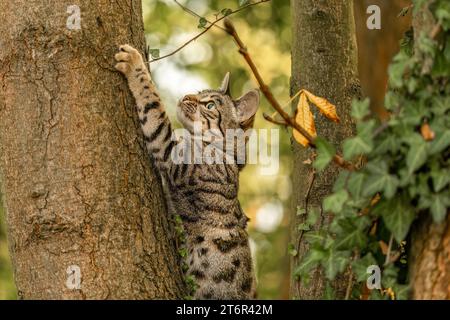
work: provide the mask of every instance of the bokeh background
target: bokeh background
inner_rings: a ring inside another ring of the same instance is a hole
[[[289,285],[289,259],[288,255],[289,233],[289,203],[292,187],[291,176],[290,134],[280,127],[279,169],[275,175],[263,175],[260,165],[248,165],[241,174],[239,197],[244,210],[250,218],[249,229],[253,252],[255,256],[259,299],[288,299]],[[231,72],[231,92],[236,99],[246,91],[257,86],[231,38],[217,27],[212,30],[177,54],[151,64],[152,74],[173,120],[176,101],[184,95],[207,88],[217,88],[227,71]],[[270,86],[278,100],[288,108],[290,93],[289,85],[290,69],[291,17],[289,0],[273,0],[233,15],[232,19],[266,82]],[[360,59],[359,68],[363,91],[377,104],[382,103],[386,80],[386,68],[392,56],[398,49],[398,41],[409,23],[408,19],[396,17],[402,8],[410,3],[406,0],[355,0],[355,12]],[[161,56],[169,53],[202,30],[198,29],[199,18],[184,11],[172,0],[143,0],[145,30],[148,43],[151,49],[159,49]],[[6,239],[4,215],[0,205],[0,299],[12,299],[16,297]],[[178,0],[182,4],[213,21],[214,15],[226,8],[234,9],[238,7],[239,0]],[[368,30],[365,25],[366,14],[365,10],[370,3],[380,5],[382,12],[382,30]],[[262,111],[272,115],[272,110],[263,98],[255,123],[255,129],[270,129],[276,127],[262,119]]]

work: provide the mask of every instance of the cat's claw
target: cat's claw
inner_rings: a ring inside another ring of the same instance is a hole
[[[133,72],[144,68],[144,63],[141,54],[134,48],[129,45],[121,45],[119,48],[119,52],[115,55],[115,59],[118,63],[114,67],[123,74],[128,77]]]

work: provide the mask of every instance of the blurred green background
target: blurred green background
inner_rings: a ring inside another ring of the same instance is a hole
[[[280,155],[279,168],[273,175],[263,175],[259,165],[249,165],[243,170],[240,181],[240,199],[244,210],[251,219],[249,226],[252,250],[255,256],[259,299],[288,299],[289,273],[289,260],[287,256],[288,237],[289,237],[287,205],[291,192],[290,138],[285,130],[280,129]],[[205,35],[175,55],[151,64],[152,73],[163,98],[171,118],[175,120],[175,102],[184,95],[207,88],[217,88],[227,71],[231,72],[232,95],[237,98],[246,91],[257,86],[244,61],[237,51],[232,39],[220,29],[214,28]],[[232,16],[233,21],[247,46],[264,79],[282,103],[289,101],[290,52],[290,17],[289,0],[274,0],[245,10]],[[159,49],[161,55],[168,53],[202,30],[198,28],[199,18],[191,15],[184,11],[172,0],[143,0],[145,30],[148,44],[152,49]],[[16,295],[6,240],[6,226],[4,213],[0,205],[0,299],[15,299]],[[235,9],[239,7],[239,0],[180,0],[179,2],[210,20],[214,20],[217,13],[226,8]],[[273,113],[263,98],[255,123],[255,128],[261,129],[277,128],[262,118],[262,112]],[[271,144],[270,133],[267,140]]]

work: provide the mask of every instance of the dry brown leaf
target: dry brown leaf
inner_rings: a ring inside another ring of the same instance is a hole
[[[370,205],[373,206],[378,203],[378,202],[381,198],[380,194],[378,192],[371,200],[371,201]]]
[[[333,121],[337,123],[340,121],[336,111],[336,107],[332,103],[325,99],[321,97],[316,96],[310,92],[306,90],[304,90],[304,92],[311,103],[313,103],[320,111],[324,116]]]
[[[295,121],[311,135],[314,139],[317,135],[314,122],[314,118],[309,106],[305,93],[301,93],[300,97],[296,112]],[[294,129],[293,131],[293,135],[296,141],[305,147],[309,145],[308,141],[301,133]]]
[[[383,255],[387,255],[388,251],[388,246],[384,241],[380,240],[379,243],[381,250]]]
[[[378,221],[375,221],[370,229],[369,235],[370,234],[372,236],[374,236],[376,233],[378,225]]]
[[[435,134],[433,130],[430,127],[428,123],[423,123],[420,129],[421,133],[421,134],[424,139],[424,140],[429,141],[433,140],[435,138]]]

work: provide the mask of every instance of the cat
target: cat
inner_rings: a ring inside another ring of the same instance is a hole
[[[164,183],[170,211],[181,216],[186,237],[187,261],[188,268],[187,274],[193,276],[197,285],[194,295],[194,299],[253,299],[256,294],[256,284],[246,228],[248,219],[242,210],[238,199],[239,171],[243,168],[243,164],[226,162],[209,164],[196,164],[175,163],[171,155],[177,144],[174,139],[171,125],[142,56],[137,50],[128,45],[122,45],[115,57],[117,61],[115,68],[126,77],[130,89],[137,103],[137,110],[147,148],[152,160]],[[177,105],[177,117],[184,128],[193,133],[195,123],[199,123],[202,131],[213,130],[221,139],[225,138],[225,131],[231,129],[247,131],[252,128],[255,115],[259,105],[259,90],[251,90],[235,101],[230,94],[229,73],[227,73],[219,90],[205,90],[195,94],[186,95]],[[203,140],[191,142],[205,144]]]

